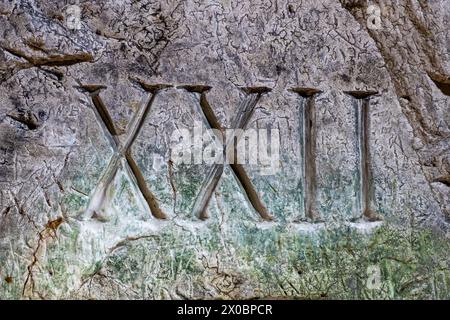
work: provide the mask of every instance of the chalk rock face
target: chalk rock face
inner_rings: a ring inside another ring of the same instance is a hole
[[[450,5],[448,1],[368,1],[218,0],[199,1],[163,0],[85,1],[1,0],[0,9],[0,298],[11,299],[86,299],[285,298],[407,298],[450,299],[450,32]]]

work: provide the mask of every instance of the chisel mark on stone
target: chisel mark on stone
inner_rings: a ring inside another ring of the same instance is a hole
[[[356,99],[356,120],[358,141],[359,159],[359,183],[358,202],[358,206],[363,218],[369,221],[378,221],[382,218],[371,209],[372,195],[372,178],[370,148],[370,98],[379,93],[375,91],[346,91],[345,93]]]
[[[224,164],[216,164],[208,174],[203,184],[193,208],[193,214],[203,220],[205,220],[209,217],[207,211],[208,206],[213,194],[217,187],[224,170]],[[236,159],[228,159],[232,170],[243,189],[248,199],[252,206],[264,220],[269,221],[273,220],[273,218],[260,198],[250,178],[247,174],[243,166],[237,163]],[[238,108],[237,116],[234,121],[233,126],[234,129],[245,129],[262,94],[269,92],[272,89],[265,87],[246,87],[241,89],[249,96],[245,100]],[[220,141],[225,141],[223,136],[224,130],[214,112],[206,97],[206,93],[211,87],[203,85],[184,85],[178,87],[193,93],[197,94],[202,112],[211,129],[215,129],[221,133]],[[240,136],[236,136],[232,141],[226,141],[226,145],[223,156],[227,157],[229,153],[227,151],[233,148],[232,153],[235,157],[237,153],[235,139],[239,140]]]
[[[100,222],[107,220],[99,214],[99,210],[103,207],[106,200],[107,192],[113,181],[121,164],[121,159],[125,159],[124,165],[131,179],[141,193],[151,212],[154,217],[160,219],[165,219],[167,216],[161,209],[156,198],[146,184],[145,179],[139,167],[133,158],[130,149],[135,140],[139,134],[148,115],[151,107],[158,92],[171,86],[166,84],[148,84],[138,79],[131,79],[136,82],[146,91],[150,93],[151,97],[145,97],[140,107],[133,117],[130,123],[127,136],[123,144],[119,141],[113,121],[107,109],[99,95],[101,89],[107,88],[101,85],[83,85],[80,87],[90,93],[92,100],[97,112],[99,119],[107,129],[105,133],[112,142],[112,146],[114,150],[114,154],[109,163],[95,190],[92,195],[87,209],[84,215],[89,215],[93,218],[97,218]]]
[[[316,207],[317,185],[316,177],[317,173],[316,166],[316,141],[317,137],[316,130],[315,101],[315,96],[321,92],[320,90],[312,88],[292,88],[290,91],[297,93],[302,97],[301,119],[300,120],[303,130],[302,135],[303,163],[304,207],[305,216],[313,222],[319,222],[321,219]]]

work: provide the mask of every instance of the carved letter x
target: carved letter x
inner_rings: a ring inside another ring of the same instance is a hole
[[[104,127],[105,134],[111,142],[114,152],[112,157],[94,192],[91,196],[89,204],[85,214],[91,217],[101,218],[99,211],[103,208],[107,192],[117,172],[121,162],[128,172],[130,177],[139,190],[148,205],[153,216],[159,219],[165,219],[166,215],[160,208],[156,198],[146,184],[145,179],[133,157],[130,148],[138,135],[149,112],[155,98],[159,91],[171,86],[164,84],[149,85],[139,81],[139,83],[144,90],[150,93],[150,96],[146,95],[130,123],[128,132],[124,143],[122,144],[118,138],[118,134],[113,121],[107,109],[99,95],[101,89],[107,88],[105,86],[95,85],[84,85],[80,87],[89,92],[94,106],[94,111],[99,121]]]
[[[203,220],[208,218],[207,209],[212,196],[224,171],[224,164],[215,164],[208,174],[204,182],[194,205],[193,212],[198,217]],[[236,159],[232,159],[230,166],[245,192],[251,204],[264,220],[274,220],[260,198],[243,166],[236,163]],[[237,115],[233,123],[233,129],[245,129],[251,118],[258,102],[262,95],[270,91],[270,89],[265,87],[249,87],[242,90],[248,95],[242,104],[238,107]],[[199,99],[200,106],[207,121],[210,127],[224,133],[224,130],[207,100],[206,93],[212,87],[199,85],[180,86],[180,87],[196,95]],[[226,152],[231,148],[235,148],[235,141],[226,141]],[[239,134],[236,134],[236,139],[239,139]],[[232,154],[236,155],[236,148]]]

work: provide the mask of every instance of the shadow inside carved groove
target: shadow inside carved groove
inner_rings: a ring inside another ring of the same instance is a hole
[[[204,93],[204,92],[209,90],[213,87],[205,85],[204,85],[180,85],[176,88],[187,90],[185,91],[196,93]]]
[[[358,209],[363,219],[370,221],[378,221],[382,218],[375,212],[371,208],[373,197],[372,173],[371,166],[370,143],[370,98],[379,93],[375,91],[346,91],[345,93],[351,96],[355,99],[356,127],[358,143],[359,161],[359,170],[358,174],[359,184],[359,188],[357,196]]]
[[[134,177],[136,183],[138,187],[149,207],[151,212],[155,218],[162,219],[166,219],[167,217],[166,215],[159,206],[158,202],[156,198],[150,190],[147,185],[144,177],[139,167],[131,155],[131,154],[128,150],[125,154],[126,159],[130,169],[131,169],[132,175],[130,176]]]
[[[96,108],[99,115],[108,130],[112,136],[117,136],[118,134],[113,121],[107,109],[102,100],[97,93],[97,94],[93,95],[92,98],[93,103]]]
[[[104,205],[107,191],[117,173],[119,167],[122,163],[140,192],[148,206],[153,216],[159,219],[166,219],[166,215],[161,209],[156,198],[147,186],[145,179],[138,165],[131,155],[130,148],[141,130],[156,96],[159,91],[173,86],[169,84],[149,84],[139,79],[130,79],[151,95],[142,101],[144,102],[132,118],[124,145],[118,139],[114,122],[100,96],[100,91],[107,87],[100,85],[82,85],[82,89],[90,93],[96,115],[106,130],[105,133],[110,139],[115,152],[92,196],[87,211],[93,217],[100,216],[99,211]],[[316,207],[317,188],[316,147],[317,132],[315,112],[315,96],[321,93],[319,89],[297,87],[289,90],[298,94],[301,98],[301,112],[304,194],[303,201],[305,216],[310,222],[318,222],[322,221]],[[358,144],[360,156],[358,206],[362,216],[365,220],[374,221],[380,220],[379,216],[371,210],[372,176],[370,168],[369,131],[370,97],[378,93],[374,91],[346,91],[345,93],[353,97],[356,103],[356,108]],[[233,154],[234,159],[227,159],[234,175],[241,186],[249,202],[262,219],[269,221],[274,220],[262,201],[250,178],[242,165],[236,163],[237,146],[236,142],[240,137],[238,132],[231,141],[226,141],[224,149],[224,157],[228,157]],[[216,189],[224,171],[224,164],[216,164],[207,175],[193,206],[193,214],[203,220],[208,218],[208,207],[213,194]],[[253,115],[256,105],[263,94],[270,92],[271,88],[263,87],[245,87],[241,88],[247,95],[238,107],[238,111],[232,125],[232,129],[245,129]],[[210,128],[216,129],[215,134],[220,134],[220,140],[224,141],[224,130],[207,99],[207,92],[212,87],[205,85],[181,85],[176,88],[185,90],[193,94],[199,104],[203,115]],[[119,160],[125,158],[125,163]]]
[[[357,99],[366,99],[374,95],[376,95],[379,93],[376,91],[345,91],[343,92]]]
[[[306,88],[300,87],[296,87],[298,88],[292,88],[288,90],[295,93],[296,93],[305,98],[310,97],[314,95],[323,92],[319,90],[314,88],[310,88],[304,87]]]
[[[164,84],[147,84],[141,81],[139,83],[144,90],[150,93],[150,97],[144,98],[138,110],[132,118],[124,144],[122,145],[117,137],[117,132],[111,117],[99,94],[101,89],[107,87],[96,85],[85,85],[81,87],[91,93],[91,98],[95,109],[95,113],[98,119],[106,128],[105,133],[112,142],[112,146],[115,152],[91,197],[85,215],[92,217],[101,217],[100,210],[103,210],[106,200],[106,195],[116,175],[121,164],[121,159],[125,158],[125,168],[129,174],[131,179],[140,191],[152,214],[156,218],[164,220],[167,216],[161,209],[156,198],[148,187],[138,165],[133,158],[130,152],[130,148],[141,130],[156,96],[159,91],[171,86]]]
[[[156,93],[161,90],[173,87],[171,84],[150,84],[140,79],[136,78],[130,78],[130,81],[137,83],[141,88],[148,92],[152,93]]]
[[[432,81],[433,81],[436,86],[444,95],[449,96],[450,96],[450,78],[448,78],[444,80],[441,78],[442,79],[438,79],[438,77],[430,75],[429,76]]]
[[[89,84],[87,85],[81,85],[79,88],[87,92],[91,93],[95,93],[103,89],[106,89],[107,87],[107,86],[96,84]]]
[[[215,164],[208,174],[196,199],[193,210],[193,214],[203,220],[209,217],[207,211],[212,196],[217,187],[224,170],[224,164]],[[258,212],[262,219],[270,222],[273,218],[260,198],[250,178],[241,164],[237,164],[236,159],[227,159],[230,163],[230,167],[243,189],[245,194],[253,208]],[[233,122],[232,129],[245,129],[251,118],[255,108],[262,94],[269,92],[271,90],[266,87],[247,87],[241,89],[248,95],[238,108],[237,115]],[[225,141],[223,136],[224,130],[214,112],[206,97],[206,92],[212,87],[200,85],[184,85],[178,87],[195,94],[203,114],[210,128],[218,130],[221,134],[220,141]],[[224,157],[228,156],[230,148],[234,148],[232,153],[235,157],[237,153],[236,146],[236,140],[240,138],[238,135],[231,141],[225,142]]]
[[[437,182],[441,183],[448,187],[450,187],[450,175],[446,176],[443,176],[435,179],[434,181]]]
[[[304,189],[303,204],[305,215],[307,219],[313,222],[321,222],[322,220],[317,210],[317,205],[316,201],[317,193],[316,144],[317,135],[316,130],[315,101],[315,95],[316,95],[322,92],[320,90],[312,88],[292,88],[291,91],[300,95],[301,99],[300,121],[302,129],[302,146],[303,162],[302,166],[303,172],[303,185]]]
[[[259,86],[261,87],[241,87],[241,90],[248,94],[262,94],[267,93],[271,91],[271,89],[267,87]]]

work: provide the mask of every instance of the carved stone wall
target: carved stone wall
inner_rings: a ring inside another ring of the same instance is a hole
[[[450,298],[449,224],[450,220],[450,98],[449,31],[450,5],[446,0],[416,1],[251,0],[247,1],[221,0],[195,1],[165,0],[85,1],[1,0],[0,5],[0,298],[146,299],[295,297],[300,298]],[[198,122],[206,129],[256,129],[279,130],[279,171],[265,172],[260,165],[234,164],[176,163],[171,150],[173,133],[181,128],[191,128]]]

